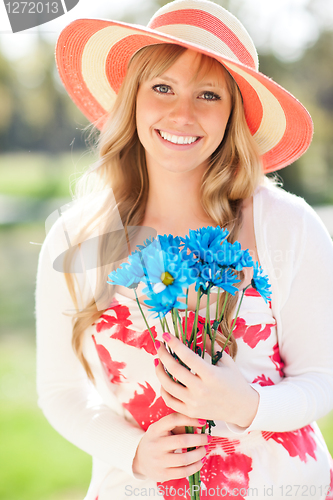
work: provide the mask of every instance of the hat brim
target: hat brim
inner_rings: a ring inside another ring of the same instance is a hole
[[[164,43],[173,43],[217,59],[229,72],[237,83],[242,95],[246,119],[250,130],[258,145],[265,174],[282,168],[297,160],[307,149],[311,141],[313,133],[313,125],[310,115],[302,104],[291,94],[278,84],[255,69],[191,42],[145,27],[119,22],[100,19],[80,19],[74,21],[63,30],[59,37],[56,47],[56,60],[60,76],[68,93],[76,105],[91,122],[101,129],[111,111],[121,84],[125,76],[129,59],[142,47]]]

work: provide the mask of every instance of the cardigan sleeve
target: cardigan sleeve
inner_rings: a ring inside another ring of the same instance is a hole
[[[36,293],[37,364],[37,376],[38,404],[53,427],[68,440],[89,454],[105,463],[123,470],[137,479],[140,478],[132,473],[132,462],[138,445],[144,431],[133,425],[104,403],[93,385],[89,380],[71,345],[72,323],[70,313],[74,312],[74,306],[66,285],[64,274],[53,269],[53,260],[48,252],[58,246],[63,235],[59,230],[61,225],[56,223],[48,235],[41,249],[38,266]]]
[[[293,211],[289,212],[289,225],[287,216],[280,218],[280,228],[275,226],[276,239],[274,243],[277,246],[279,238],[285,239],[280,247],[286,252],[286,259],[279,269],[275,265],[275,271],[280,271],[275,277],[276,286],[275,290],[279,289],[280,300],[277,318],[277,325],[279,332],[279,349],[281,358],[284,363],[284,378],[276,385],[263,387],[256,383],[251,385],[260,395],[258,411],[251,425],[246,429],[228,424],[229,429],[240,434],[254,430],[281,432],[296,430],[327,414],[333,407],[333,245],[326,229],[317,215],[304,201],[297,201],[301,208],[302,216],[293,218]]]

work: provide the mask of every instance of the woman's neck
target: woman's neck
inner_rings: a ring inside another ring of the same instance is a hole
[[[144,220],[143,225],[155,228],[159,234],[170,233],[176,235],[184,236],[191,229],[196,229],[203,226],[211,225],[215,225],[213,220],[207,215],[202,206],[200,200],[200,191],[202,183],[202,173],[197,171],[183,173],[165,172],[159,172],[158,175],[149,175],[149,191]]]

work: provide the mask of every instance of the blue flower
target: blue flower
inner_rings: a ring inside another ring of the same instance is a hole
[[[248,249],[244,250],[246,251],[243,251],[241,256],[238,262],[238,264],[242,266],[242,268],[245,267],[253,267],[254,265],[253,259],[252,258],[250,254]],[[234,268],[237,270],[237,267]]]
[[[219,226],[215,227],[209,226],[210,227],[205,227],[195,230],[189,230],[189,236],[186,236],[184,241],[186,249],[187,248],[194,252],[195,256],[203,262],[209,263],[214,262],[216,252],[221,249],[221,244],[227,237],[229,233],[226,229],[223,229]]]
[[[161,246],[161,249],[170,254],[173,253],[179,253],[180,247],[182,243],[182,239],[178,236],[174,237],[174,236],[170,234],[168,235],[164,234],[166,235],[159,235],[158,238],[159,241]]]
[[[119,285],[124,286],[128,288],[136,288],[141,280],[143,276],[142,266],[140,271],[142,271],[141,276],[133,272],[133,267],[128,263],[123,263],[119,268],[111,272],[108,276],[109,281],[106,283],[113,285]]]
[[[118,268],[110,273],[108,277],[109,279],[108,283],[113,285],[117,284],[129,288],[136,288],[143,279],[145,275],[144,263],[141,258],[140,252],[136,251],[129,255],[128,259],[129,263],[124,263]]]
[[[196,281],[196,291],[198,291],[200,285],[202,291],[207,291],[208,287],[216,286],[226,291],[233,295],[239,290],[235,285],[241,281],[237,277],[234,271],[230,269],[222,268],[215,263],[210,264],[204,264],[201,266],[200,273]]]
[[[143,251],[143,258],[145,266],[146,275],[142,280],[149,286],[142,291],[146,294],[150,289],[149,285],[152,286],[153,291],[158,294],[162,294],[166,301],[172,302],[175,297],[184,296],[183,289],[189,287],[195,280],[191,275],[191,269],[190,260],[183,259],[182,252],[176,254],[168,253],[151,245],[148,251]]]
[[[135,253],[139,251],[141,251],[148,246],[154,241],[154,238],[151,236],[149,236],[143,243],[142,245],[139,244],[135,247],[139,249],[137,250],[136,250],[132,253]]]
[[[220,248],[216,253],[215,260],[220,266],[225,267],[230,267],[240,272],[244,267],[253,267],[253,261],[250,255],[248,250],[242,250],[239,242],[238,241],[231,243],[226,240],[224,240]]]
[[[253,267],[253,276],[251,282],[252,287],[256,289],[264,299],[266,303],[271,300],[270,296],[271,292],[271,285],[270,285],[268,280],[268,276],[263,274],[263,269],[262,271],[261,265],[260,267],[257,261]]]
[[[171,311],[172,308],[184,309],[186,308],[186,304],[179,301],[177,297],[172,295],[169,297],[162,293],[149,293],[148,291],[147,295],[149,300],[144,301],[145,304],[150,307],[151,312],[153,317],[157,318],[158,317],[164,317],[167,313]]]

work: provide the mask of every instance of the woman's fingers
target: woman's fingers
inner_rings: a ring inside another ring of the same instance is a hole
[[[133,462],[133,470],[134,472],[158,481],[182,478],[195,473],[204,465],[202,460],[207,452],[208,436],[205,434],[188,433],[190,434],[172,434],[173,429],[178,429],[183,426],[202,427],[206,422],[177,413],[172,413],[151,424],[139,443]],[[181,450],[186,450],[189,448],[194,448],[189,451],[178,452]]]
[[[206,455],[208,450],[203,446],[202,446],[190,451],[186,451],[177,453],[169,453],[166,458],[166,467],[169,468],[176,468],[176,467],[180,468],[192,465],[202,460]]]
[[[207,421],[196,418],[192,418],[182,414],[175,412],[161,418],[159,421],[158,421],[151,425],[148,430],[152,433],[158,435],[167,436],[171,434],[174,428],[182,426],[196,427],[203,427]]]
[[[187,388],[193,379],[193,374],[196,374],[199,378],[206,375],[207,370],[209,371],[210,366],[200,357],[179,340],[175,337],[167,333],[163,333],[163,337],[167,342],[170,348],[187,367],[181,365],[167,350],[163,344],[160,344],[158,351],[158,356],[161,361],[170,374],[171,374]]]
[[[166,468],[163,475],[163,478],[157,479],[157,481],[161,481],[162,482],[174,479],[181,479],[185,477],[188,477],[194,474],[199,471],[202,467],[204,462],[201,459],[190,465]]]
[[[233,359],[228,353],[224,351],[222,356],[218,362],[218,366],[225,366],[233,368],[235,365],[235,363]]]
[[[180,401],[184,401],[186,398],[187,388],[183,385],[185,383],[184,376],[181,380],[179,380],[177,375],[175,375],[176,379],[182,383],[178,383],[171,378],[166,372],[162,363],[160,362],[156,369],[156,374],[161,384],[162,388],[163,388],[174,397]],[[177,360],[174,362],[178,364]],[[170,373],[175,374],[172,372],[168,372]],[[178,370],[173,370],[176,372]],[[189,384],[189,381],[186,382]],[[177,411],[179,410],[174,410]]]
[[[193,447],[202,449],[204,447],[208,445],[208,434],[193,434],[189,433],[189,434],[183,433],[185,434],[173,435],[169,436],[164,439],[163,448],[167,447],[168,451],[173,452],[177,450],[191,448]]]

